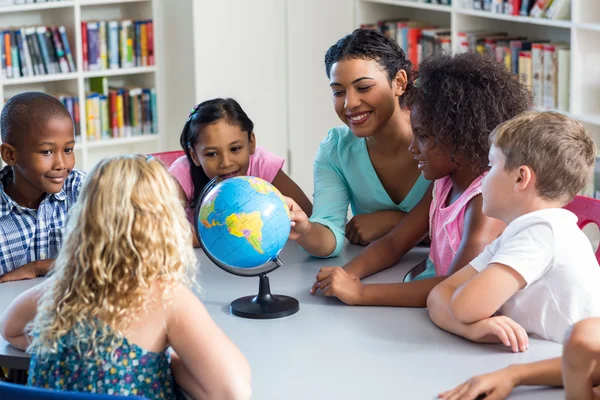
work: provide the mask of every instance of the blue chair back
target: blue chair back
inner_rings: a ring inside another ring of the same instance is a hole
[[[64,391],[48,390],[4,382],[0,381],[0,399],[5,400],[91,400],[116,400],[120,399],[135,400],[146,400],[145,398],[139,397],[128,397],[107,395],[95,394],[83,392],[70,392]]]

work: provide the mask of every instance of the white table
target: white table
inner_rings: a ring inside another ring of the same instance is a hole
[[[338,259],[320,260],[309,257],[291,242],[282,253],[283,267],[269,274],[272,292],[293,296],[300,301],[300,312],[286,318],[273,320],[252,320],[231,316],[228,308],[231,301],[241,296],[257,294],[259,278],[243,278],[228,274],[213,265],[198,250],[202,263],[200,281],[202,288],[201,298],[214,320],[241,349],[252,367],[253,385],[253,398],[264,400],[275,399],[433,399],[439,392],[453,387],[473,375],[495,370],[512,363],[529,362],[560,355],[562,347],[557,344],[533,339],[527,353],[513,354],[501,346],[475,344],[440,330],[431,323],[425,309],[378,307],[348,307],[335,298],[309,295],[309,290],[320,267],[342,264],[357,254],[360,248],[349,245]],[[368,278],[365,282],[399,282],[410,269],[426,257],[427,249],[414,249],[395,267]],[[538,388],[517,389],[511,399],[535,399],[544,400],[565,399],[561,389]],[[29,361],[25,354],[0,343],[0,365],[25,368]],[[36,282],[0,284],[0,314],[7,301]]]

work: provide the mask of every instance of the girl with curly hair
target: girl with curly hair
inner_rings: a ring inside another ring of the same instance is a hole
[[[330,267],[321,269],[311,290],[313,294],[320,290],[327,296],[335,296],[349,305],[367,305],[425,307],[428,294],[437,284],[472,260],[503,231],[504,225],[501,221],[486,217],[482,212],[481,182],[488,169],[489,135],[496,126],[529,109],[531,100],[528,90],[518,82],[504,66],[488,58],[475,54],[461,54],[454,57],[442,56],[429,59],[420,65],[418,78],[413,89],[405,95],[410,114],[413,137],[409,149],[426,179],[435,181],[432,196],[426,197],[400,221],[392,231],[370,245],[360,254],[343,267]],[[403,283],[385,284],[362,284],[361,279],[394,265],[411,249],[428,235],[431,239],[430,259],[435,269],[435,277]]]
[[[28,384],[37,387],[108,394],[135,395],[150,399],[175,399],[174,381],[195,398],[250,398],[250,370],[244,356],[216,325],[192,290],[197,263],[192,245],[192,233],[179,199],[175,181],[157,159],[140,155],[128,155],[102,160],[88,175],[68,222],[66,240],[56,260],[52,275],[47,281],[22,294],[9,306],[0,323],[0,332],[12,346],[32,352]]]

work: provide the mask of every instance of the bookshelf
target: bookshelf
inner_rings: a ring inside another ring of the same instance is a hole
[[[161,41],[157,37],[161,28],[156,22],[160,15],[157,3],[161,0],[64,0],[51,2],[6,6],[0,7],[0,30],[25,26],[65,26],[70,47],[76,67],[75,72],[61,73],[14,78],[0,78],[0,107],[4,104],[5,100],[18,93],[26,91],[40,91],[52,94],[69,93],[79,98],[80,135],[75,148],[76,168],[88,170],[102,158],[113,155],[137,152],[144,153],[158,152],[164,149],[165,142],[160,94],[161,93],[159,59]],[[154,88],[157,92],[158,129],[157,133],[97,140],[89,140],[87,131],[85,103],[86,95],[89,91],[90,78],[107,77],[109,87],[131,87]],[[82,22],[91,21],[123,20],[154,20],[154,47],[155,65],[88,71],[83,69]]]
[[[400,18],[429,21],[441,27],[450,27],[452,41],[452,51],[456,52],[459,47],[459,32],[482,29],[491,31],[500,30],[513,35],[522,35],[534,39],[571,43],[570,68],[569,110],[562,112],[579,120],[593,133],[595,141],[600,149],[600,67],[600,53],[598,46],[600,39],[600,2],[587,0],[571,0],[571,20],[567,21],[507,15],[481,10],[474,10],[469,7],[470,1],[453,0],[451,5],[430,4],[409,0],[355,0],[355,26],[376,22],[380,20]],[[588,187],[586,194],[592,193]]]

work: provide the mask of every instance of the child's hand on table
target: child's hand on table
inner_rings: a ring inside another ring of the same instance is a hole
[[[325,296],[337,296],[340,300],[349,305],[356,305],[359,299],[363,285],[359,278],[349,273],[341,267],[326,267],[320,269],[319,273],[317,274],[316,281],[309,292],[314,295],[317,290],[321,290]]]
[[[33,279],[41,276],[45,276],[49,271],[53,265],[55,260],[53,259],[42,260],[34,261],[30,263],[24,265],[1,276],[0,277],[0,283],[12,281],[16,281]]]
[[[506,399],[516,385],[516,380],[509,367],[487,374],[474,377],[465,382],[453,389],[442,393],[437,396],[444,400],[475,400],[484,395],[486,399],[493,400],[501,400]]]
[[[505,316],[495,316],[470,324],[469,329],[466,337],[471,341],[483,343],[502,343],[506,346],[511,348],[513,352],[523,352],[527,350],[529,345],[528,336],[524,328],[510,318]]]

